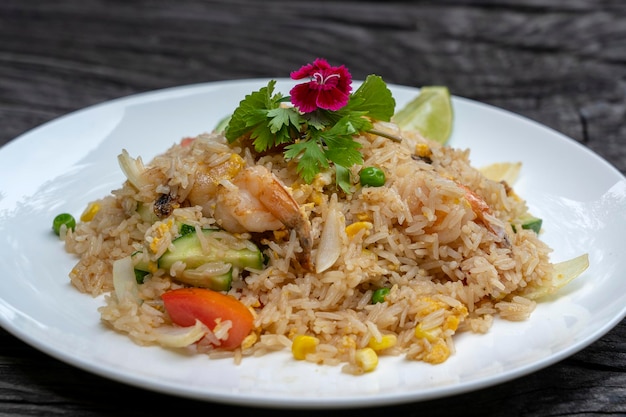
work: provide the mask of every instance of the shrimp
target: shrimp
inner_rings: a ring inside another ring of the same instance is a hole
[[[491,209],[487,203],[467,186],[460,184],[456,184],[465,191],[464,198],[469,204],[472,210],[476,215],[478,220],[490,231],[500,239],[506,247],[510,247],[511,245],[505,229],[499,224],[493,221]]]
[[[196,168],[193,185],[187,196],[187,200],[193,205],[198,205],[203,208],[202,212],[204,216],[210,216],[215,203],[214,200],[220,187],[220,182],[234,178],[242,170],[245,165],[245,161],[238,155],[233,153],[224,161],[219,164],[210,167],[201,163]]]
[[[154,201],[154,214],[159,218],[169,217],[176,207],[189,204],[202,207],[202,214],[206,217],[213,217],[224,230],[233,233],[273,231],[286,227],[295,231],[302,250],[298,259],[303,268],[313,271],[313,264],[311,259],[312,241],[311,225],[307,215],[300,207],[284,184],[264,166],[246,167],[246,163],[242,157],[235,153],[221,153],[216,155],[217,161],[196,163],[191,188],[181,196],[174,192],[160,194]],[[152,186],[156,188],[158,183],[167,183],[163,170],[145,167],[140,158],[132,159],[125,149],[118,157],[120,165],[129,182],[139,190]],[[185,138],[180,145],[184,147],[191,146],[195,140],[191,138]]]
[[[242,169],[232,177],[212,172],[205,173],[197,172],[195,184],[188,197],[191,204],[200,204],[203,208],[203,212],[212,210],[212,215],[223,229],[232,233],[255,232],[261,232],[280,229],[286,227],[295,231],[302,250],[298,259],[304,269],[313,270],[311,255],[312,243],[311,226],[307,215],[300,207],[284,184],[264,166],[253,166]]]
[[[468,214],[471,212],[474,219],[499,239],[500,243],[507,248],[511,248],[511,243],[504,226],[493,214],[491,208],[485,200],[475,192],[467,186],[453,179],[441,176],[435,173],[431,173],[432,177],[425,173],[425,182],[434,181],[429,187],[442,187],[449,188],[450,195],[455,194],[459,200],[463,202],[462,206],[466,209]],[[401,167],[399,173],[400,180],[397,183],[398,191],[400,196],[405,203],[412,214],[417,214],[422,212],[423,200],[428,192],[428,187],[422,191],[423,184],[418,179],[406,174]],[[441,224],[446,214],[435,209],[435,214],[437,218],[433,225]],[[455,190],[452,188],[457,188],[459,193]]]

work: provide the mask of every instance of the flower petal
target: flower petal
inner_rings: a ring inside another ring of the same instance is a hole
[[[335,111],[340,109],[346,105],[349,99],[349,95],[342,92],[337,88],[330,90],[322,90],[318,92],[316,103],[317,107],[328,110]]]
[[[317,101],[318,91],[310,88],[309,83],[305,83],[303,84],[299,84],[295,86],[290,90],[291,100],[292,104],[297,107],[301,112],[306,113],[311,112],[317,109]]]
[[[290,76],[294,80],[299,80],[304,78],[311,77],[311,74],[315,72],[315,68],[312,64],[308,64],[303,66],[299,69],[299,70],[291,72]]]
[[[305,65],[298,70],[291,73],[291,78],[297,80],[309,77],[311,81],[296,86],[290,91],[292,104],[297,107],[301,112],[306,113],[314,111],[319,108],[333,111],[338,110],[345,106],[348,102],[351,91],[351,84],[352,78],[350,73],[345,66],[333,67],[324,59],[318,58],[311,64]]]

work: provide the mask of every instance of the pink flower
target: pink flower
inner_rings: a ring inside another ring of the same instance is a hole
[[[351,89],[352,76],[345,66],[331,67],[325,59],[318,58],[311,64],[305,65],[298,70],[291,73],[292,80],[299,80],[308,77],[311,81],[297,85],[290,90],[291,101],[301,112],[306,113],[314,111],[319,108],[334,111],[344,107],[348,102]]]

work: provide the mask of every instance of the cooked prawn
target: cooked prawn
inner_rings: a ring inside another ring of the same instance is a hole
[[[475,221],[483,226],[490,232],[497,237],[499,242],[505,247],[510,247],[511,244],[504,225],[497,219],[488,203],[474,191],[467,186],[452,179],[437,176],[433,173],[435,179],[445,186],[450,188],[450,192],[454,194],[459,201],[463,202],[462,206],[466,211],[466,213],[472,215],[468,219],[475,219]],[[412,214],[417,214],[422,213],[423,205],[423,194],[420,182],[408,177],[398,184],[399,195],[406,204]],[[437,218],[434,223],[436,225],[440,224],[446,215],[446,213],[435,210],[435,214]],[[458,191],[452,189],[454,188],[458,189]]]
[[[215,202],[215,198],[219,189],[221,180],[231,180],[242,170],[245,165],[245,161],[238,155],[233,152],[229,157],[219,164],[210,166],[198,164],[195,173],[193,185],[187,196],[187,200],[193,205],[198,205],[202,207],[204,216],[211,216]]]
[[[310,222],[306,214],[300,207],[284,184],[264,166],[253,166],[239,170],[237,174],[231,177],[225,173],[234,171],[225,166],[217,172],[204,170],[197,172],[194,186],[188,196],[189,203],[203,206],[203,213],[209,211],[224,230],[234,233],[271,231],[286,227],[295,231],[302,250],[299,260],[303,268],[313,270],[311,257],[312,241]]]
[[[490,231],[498,237],[507,248],[511,246],[508,236],[504,227],[494,221],[493,218],[491,209],[487,203],[471,189],[464,185],[458,184],[465,192],[464,197],[469,204],[472,210],[476,215],[478,220]]]

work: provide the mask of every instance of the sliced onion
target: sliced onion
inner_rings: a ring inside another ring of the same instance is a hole
[[[135,275],[132,257],[128,256],[115,261],[114,260],[112,273],[113,275],[113,285],[118,301],[121,303],[127,300],[130,300],[136,303],[140,303],[141,300]]]
[[[315,265],[317,273],[321,273],[331,267],[339,257],[341,252],[342,246],[341,232],[344,228],[344,218],[340,211],[333,206],[331,206],[327,215],[325,223],[321,233],[320,242],[316,257]]]
[[[201,321],[196,320],[195,325],[186,327],[170,326],[163,326],[153,329],[158,343],[165,347],[180,348],[188,346],[198,341],[208,333],[208,329]]]
[[[215,278],[228,274],[231,270],[233,268],[231,264],[222,262],[210,262],[200,266],[200,267],[193,269],[186,269],[176,276],[176,279],[181,282],[197,287],[213,288],[215,284]]]
[[[581,274],[588,268],[589,264],[588,254],[584,254],[572,259],[554,264],[554,273],[552,278],[551,285],[547,285],[539,288],[533,292],[524,294],[527,298],[536,299],[553,293],[566,285]]]
[[[145,167],[140,156],[136,159],[132,158],[124,148],[121,153],[118,157],[118,161],[121,169],[128,180],[132,185],[139,189],[146,184],[146,182],[143,175],[145,170]]]

